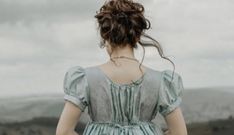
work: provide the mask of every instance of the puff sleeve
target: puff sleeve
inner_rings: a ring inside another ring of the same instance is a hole
[[[64,78],[64,82],[63,87],[64,85],[64,91],[65,95],[64,96],[64,100],[70,101],[71,102],[81,109],[81,110],[83,113],[85,109],[88,104],[88,84],[86,76],[85,70],[83,67],[79,66],[74,66],[76,67],[71,67],[66,73]]]
[[[167,115],[179,106],[182,101],[182,92],[184,89],[184,88],[181,76],[178,73],[174,72],[173,81],[172,79],[173,71],[169,70],[163,70],[161,76],[161,80],[159,92],[158,96],[158,107],[159,113],[163,115],[164,117]],[[170,84],[171,82],[171,86]]]

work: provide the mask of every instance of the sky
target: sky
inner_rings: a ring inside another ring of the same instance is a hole
[[[13,95],[46,94],[49,93],[63,93],[63,80],[65,73],[70,67],[78,65],[85,67],[97,65],[106,62],[109,57],[104,49],[99,48],[100,37],[94,15],[105,1],[101,0],[97,1],[89,0],[42,0],[38,1],[32,0],[0,0],[0,83],[0,96]],[[158,41],[162,45],[165,55],[175,63],[175,71],[181,75],[185,89],[208,87],[233,86],[234,78],[234,17],[232,13],[234,12],[234,1],[230,0],[148,0],[137,0],[145,6],[145,17],[151,21],[151,29],[145,32],[150,35]],[[173,69],[172,64],[168,61],[160,58],[156,48],[146,48],[145,56],[143,64],[157,70]],[[140,46],[135,52],[137,59],[142,60],[143,51]]]

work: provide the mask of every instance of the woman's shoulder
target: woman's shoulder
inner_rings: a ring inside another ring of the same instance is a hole
[[[69,67],[68,70],[70,72],[79,71],[85,73],[86,73],[91,70],[95,68],[97,66],[86,66],[78,65],[74,65],[76,66]]]
[[[74,65],[76,66],[72,66],[67,69],[66,74],[67,75],[80,74],[85,74],[85,68],[79,65]]]

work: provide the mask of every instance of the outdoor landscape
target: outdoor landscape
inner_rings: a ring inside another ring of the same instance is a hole
[[[0,127],[0,135],[50,135],[55,134],[56,125],[64,104],[63,95],[53,94],[55,95],[51,95],[31,96],[25,97],[3,98],[0,101],[0,118],[1,122]],[[187,126],[189,135],[234,135],[234,108],[233,101],[234,97],[233,88],[221,88],[226,90],[219,91],[220,88],[203,88],[205,89],[187,90],[185,91],[183,97],[183,101],[181,105]],[[76,127],[76,131],[82,135],[85,125],[90,119],[87,113],[87,108],[82,115]],[[163,130],[167,129],[166,128],[166,124],[161,115],[157,115],[153,122],[160,124]]]
[[[97,12],[105,2],[104,0],[0,0],[0,135],[54,135],[59,118],[64,106],[63,94],[65,73],[73,66],[78,66],[87,67],[101,64],[111,60],[105,48],[100,48],[101,37],[98,27],[98,23],[95,16]],[[136,0],[140,3],[144,5],[145,10],[144,15],[151,22],[151,27],[144,32],[159,42],[166,57],[170,59],[174,64],[176,72],[182,77],[184,88],[181,107],[186,122],[189,135],[234,135],[234,24],[234,0]],[[142,48],[138,42],[139,47],[133,51],[135,56],[144,65],[156,70],[173,70],[173,64],[159,56],[161,48],[149,47]],[[87,114],[87,108],[82,115],[76,127],[76,131],[82,135],[86,123],[91,120]],[[157,115],[153,122],[159,124],[164,131],[167,128],[164,120],[161,115]],[[141,41],[151,42],[151,40],[143,37]]]

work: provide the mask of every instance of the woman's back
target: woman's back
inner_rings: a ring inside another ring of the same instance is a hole
[[[171,81],[172,71],[169,70],[159,71],[144,66],[143,75],[134,80],[134,82],[128,83],[119,83],[111,79],[104,70],[103,66],[96,66],[86,67],[76,66],[69,69],[66,75],[65,83],[65,99],[72,102],[76,105],[83,111],[88,106],[88,112],[92,121],[87,124],[83,135],[97,134],[98,135],[109,134],[113,135],[126,134],[143,135],[147,134],[152,135],[161,135],[163,134],[159,126],[151,122],[159,111],[164,117],[177,107],[181,101],[181,92],[183,88],[182,81],[178,74],[174,74],[173,88],[169,88],[168,82]],[[125,76],[129,74],[126,71]]]
[[[120,65],[118,66],[117,66],[110,61],[100,65],[94,66],[95,67],[99,69],[106,77],[108,79],[115,83],[120,84],[128,84],[135,80],[137,80],[144,76],[144,74],[146,71],[148,67],[141,65],[141,67],[139,67],[140,63],[135,61],[124,59],[120,60],[117,61],[120,63],[116,63]]]
[[[145,51],[144,46],[148,47],[151,46],[156,48],[162,58],[168,60],[175,65],[169,58],[165,57],[161,45],[154,39],[145,33],[145,30],[150,29],[151,25],[149,20],[144,15],[144,6],[141,4],[132,0],[111,0],[105,2],[95,16],[97,20],[101,38],[101,47],[105,48],[111,59],[106,64],[88,67],[74,66],[67,71],[64,81],[64,90],[65,94],[64,99],[68,101],[65,106],[58,125],[57,131],[58,135],[76,134],[74,130],[75,125],[81,113],[88,107],[88,112],[92,120],[85,127],[84,135],[161,135],[163,134],[159,126],[151,122],[158,112],[164,116],[169,126],[170,132],[181,135],[186,135],[186,129],[182,114],[179,108],[170,115],[168,114],[177,108],[181,102],[181,98],[183,87],[182,80],[179,74],[170,70],[157,71],[147,67],[138,68],[143,61],[139,64],[134,54],[134,49],[138,49],[138,44],[142,46]],[[141,36],[152,40],[152,42],[141,41]]]

